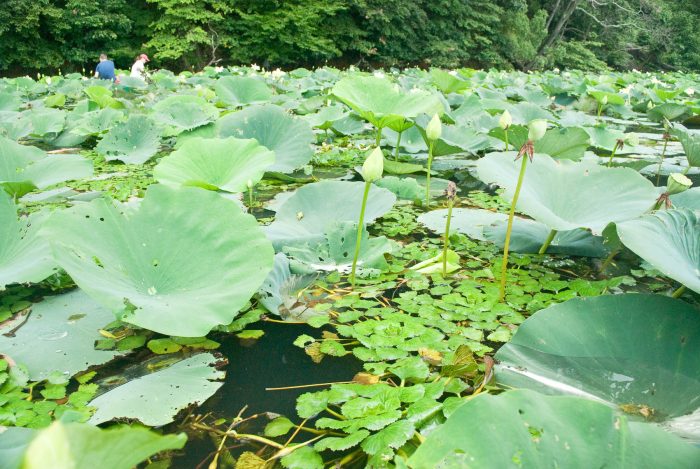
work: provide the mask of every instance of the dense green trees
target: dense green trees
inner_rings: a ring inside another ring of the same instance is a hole
[[[5,0],[0,16],[0,70],[5,74],[92,68],[97,55],[103,51],[115,57],[118,66],[127,67],[135,55],[143,50],[155,58],[152,65],[180,69],[200,68],[208,64],[257,63],[271,67],[313,66],[329,62],[341,65],[380,66],[461,66],[535,69],[551,67],[600,69],[605,68],[700,69],[700,3],[683,0],[400,0],[33,0]]]

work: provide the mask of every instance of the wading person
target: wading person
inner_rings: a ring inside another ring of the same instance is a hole
[[[146,80],[145,63],[150,61],[146,54],[140,54],[136,59],[133,65],[132,64],[131,72],[130,76],[140,78]]]
[[[99,62],[95,69],[95,78],[114,81],[116,79],[115,70],[115,66],[112,60],[108,60],[107,54],[101,54],[99,58]]]

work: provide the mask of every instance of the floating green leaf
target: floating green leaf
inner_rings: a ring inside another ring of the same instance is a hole
[[[227,76],[219,78],[214,86],[218,98],[225,104],[231,106],[240,106],[268,102],[273,94],[265,83],[259,79],[253,77],[235,76]]]
[[[153,106],[154,114],[154,120],[173,129],[173,133],[177,134],[183,131],[187,131],[207,124],[214,121],[218,118],[219,114],[218,110],[204,99],[197,96],[183,95],[175,95],[158,102]]]
[[[223,385],[221,381],[225,374],[213,367],[218,358],[209,353],[201,353],[178,362],[164,369],[140,377],[119,386],[95,398],[88,405],[98,408],[89,422],[95,425],[115,419],[122,418],[136,419],[148,426],[160,426],[171,422],[179,411],[193,403],[201,404],[215,393]]]
[[[160,130],[152,119],[144,115],[133,114],[129,117],[127,121],[117,124],[106,133],[94,149],[108,161],[118,160],[131,164],[143,164],[156,154],[160,146]]]
[[[417,469],[440,467],[447,469],[509,467],[536,468],[556,466],[567,467],[615,467],[620,468],[657,467],[694,468],[700,458],[700,450],[652,425],[631,421],[604,404],[571,396],[545,396],[530,390],[516,390],[495,396],[487,394],[478,395],[457,409],[444,424],[433,430],[407,462],[408,468]]]

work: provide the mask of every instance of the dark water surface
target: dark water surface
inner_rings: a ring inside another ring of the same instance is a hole
[[[280,387],[351,380],[355,374],[362,369],[362,364],[351,355],[343,357],[325,357],[320,364],[314,364],[304,350],[291,344],[299,335],[306,334],[316,337],[320,336],[320,330],[304,325],[269,323],[252,324],[248,329],[263,329],[266,335],[250,345],[232,335],[225,338],[219,350],[229,361],[225,383],[217,392],[198,409],[197,414],[213,413],[217,418],[234,418],[244,406],[248,405],[244,417],[263,412],[271,412],[284,415],[297,423],[295,407],[297,397],[306,392],[327,389],[327,386],[278,391],[265,391],[269,387]],[[197,439],[191,436],[183,456],[175,458],[171,467],[179,469],[193,469],[215,449],[210,438]],[[268,420],[261,417],[256,428],[246,428],[245,432],[261,431]]]

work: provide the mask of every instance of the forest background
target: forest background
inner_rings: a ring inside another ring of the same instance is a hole
[[[299,0],[4,0],[0,15],[0,74],[9,76],[39,72],[48,73],[93,70],[99,53],[107,52],[120,68],[129,68],[136,54],[146,52],[152,57],[151,67],[175,70],[198,70],[208,65],[258,64],[267,68],[330,65],[369,68],[398,66],[491,68],[533,70],[549,68],[596,70],[619,69],[700,71],[700,0]]]

